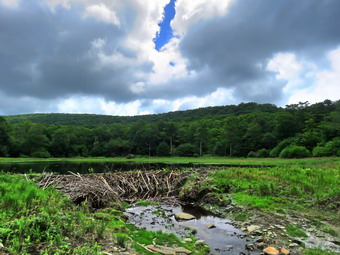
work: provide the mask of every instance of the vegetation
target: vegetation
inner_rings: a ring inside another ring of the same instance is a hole
[[[126,157],[133,158],[137,155],[150,156],[201,156],[205,155],[243,157],[279,157],[334,156],[340,156],[340,101],[333,102],[328,99],[323,102],[311,105],[307,102],[291,105],[281,108],[268,104],[244,103],[237,106],[233,105],[227,106],[202,108],[194,110],[174,112],[164,114],[126,117],[80,114],[41,114],[21,115],[0,117],[0,156],[19,157],[35,157],[44,158],[55,157]]]
[[[189,180],[182,189],[182,193],[190,192],[195,189],[197,194],[205,190],[209,190],[217,199],[217,201],[224,201],[229,198],[228,194],[232,194],[233,201],[248,208],[259,209],[267,211],[280,211],[289,209],[301,211],[310,208],[316,209],[322,207],[331,211],[336,209],[337,204],[333,202],[340,200],[340,192],[338,188],[340,184],[340,168],[320,168],[316,167],[310,168],[296,166],[281,166],[269,168],[240,168],[236,167],[209,172],[207,178],[203,178],[199,175],[192,175]],[[340,220],[339,215],[335,216]],[[240,215],[241,218],[245,216]]]
[[[293,237],[308,237],[308,235],[297,226],[295,225],[288,225],[287,227],[286,225],[286,230],[289,235]]]
[[[151,254],[142,246],[154,243],[165,245],[174,245],[183,247],[193,251],[193,254],[206,254],[208,250],[204,247],[196,247],[194,243],[198,239],[193,238],[193,243],[183,243],[174,235],[137,229],[137,228],[124,222],[121,208],[108,208],[91,212],[85,204],[76,207],[68,198],[63,196],[57,191],[51,188],[45,189],[38,189],[34,183],[26,180],[24,176],[0,174],[0,241],[8,252],[13,254],[105,254],[101,252],[113,247],[120,248],[128,247],[137,250],[139,254]]]

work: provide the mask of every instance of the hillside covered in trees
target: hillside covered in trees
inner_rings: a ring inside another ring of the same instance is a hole
[[[33,114],[6,116],[0,117],[0,156],[18,157],[22,156],[37,157],[72,157],[103,156],[107,157],[140,155],[153,156],[200,156],[205,155],[228,156],[273,157],[340,156],[340,100],[336,101],[324,100],[326,101],[310,105],[308,102],[290,105],[281,108],[271,104],[243,103],[238,105],[211,107],[160,114],[128,117],[88,114]]]

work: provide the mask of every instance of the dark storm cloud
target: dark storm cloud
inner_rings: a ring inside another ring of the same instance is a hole
[[[193,82],[195,86],[188,86],[187,93],[192,93],[196,89],[203,92],[212,91],[219,86],[235,88],[235,96],[242,100],[251,100],[277,102],[282,95],[281,91],[284,84],[273,79],[274,74],[265,70],[266,64],[277,52],[293,52],[304,58],[313,60],[322,58],[327,50],[333,49],[340,44],[340,35],[339,31],[340,23],[340,1],[334,0],[310,0],[306,1],[286,0],[258,0],[254,1],[244,0],[236,0],[226,16],[198,23],[192,26],[182,41],[180,47],[182,54],[189,59],[189,68],[199,73],[198,78]],[[258,88],[257,92],[253,90],[254,84]],[[200,75],[201,70],[206,70],[206,72]]]
[[[40,99],[54,99],[77,94],[88,95],[98,95],[117,101],[128,101],[135,98],[128,88],[129,84],[139,81],[134,77],[134,72],[148,70],[152,67],[147,63],[140,66],[118,66],[114,68],[108,67],[95,68],[99,61],[95,51],[91,53],[91,42],[99,38],[107,41],[101,51],[107,55],[117,53],[128,59],[135,60],[135,54],[122,47],[122,41],[127,37],[123,22],[120,28],[111,24],[107,24],[91,18],[83,18],[83,9],[74,5],[72,9],[56,8],[53,13],[42,1],[22,1],[22,5],[16,9],[9,9],[0,5],[0,90],[10,96],[28,96]]]

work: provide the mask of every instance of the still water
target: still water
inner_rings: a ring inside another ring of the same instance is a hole
[[[231,221],[229,219],[221,218],[199,207],[187,205],[176,206],[175,205],[164,205],[135,206],[128,208],[125,213],[129,217],[129,221],[138,227],[153,231],[157,231],[160,230],[167,233],[172,233],[182,239],[190,234],[194,229],[194,235],[199,239],[203,240],[210,247],[210,254],[219,255],[237,255],[241,254],[248,255],[259,255],[261,251],[249,251],[245,249],[245,245],[249,242],[243,236],[243,232],[233,226]],[[188,221],[178,221],[175,219],[174,214],[180,212],[191,213],[196,218]]]
[[[68,174],[70,170],[71,172],[84,174],[89,173],[94,173],[113,172],[135,170],[157,170],[165,168],[174,170],[179,168],[188,167],[192,167],[196,168],[212,166],[212,165],[190,163],[186,164],[157,163],[147,163],[125,162],[114,163],[110,162],[41,162],[19,163],[0,163],[0,171],[15,173],[27,173],[32,172],[37,173],[48,172],[52,172],[60,174]]]

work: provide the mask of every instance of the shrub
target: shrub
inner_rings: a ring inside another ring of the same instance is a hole
[[[156,152],[157,154],[157,156],[169,156],[170,154],[170,148],[168,144],[164,142],[161,142],[157,148]]]
[[[340,156],[340,138],[334,138],[334,139],[326,143],[324,146],[320,145],[319,145],[313,149],[313,156]]]
[[[197,155],[197,148],[193,145],[189,143],[179,145],[176,149],[176,154],[179,156],[183,156],[192,157],[196,155]]]
[[[258,157],[259,156],[257,152],[251,151],[250,151],[247,156],[248,157]]]
[[[269,151],[268,150],[263,148],[264,149],[260,149],[257,154],[258,154],[258,157],[264,158],[269,157]]]
[[[293,145],[289,145],[281,151],[280,156],[282,158],[301,158],[308,157],[311,155],[309,150],[302,146]]]
[[[31,154],[32,157],[39,158],[47,158],[51,157],[50,153],[48,151],[44,150],[39,150],[41,151],[36,151],[32,153]]]
[[[279,157],[280,154],[283,149],[290,145],[294,145],[296,143],[295,138],[289,138],[282,140],[277,146],[270,151],[270,157]]]
[[[218,141],[215,145],[213,150],[213,154],[217,156],[225,156],[227,154],[226,149],[226,144],[223,142]]]

